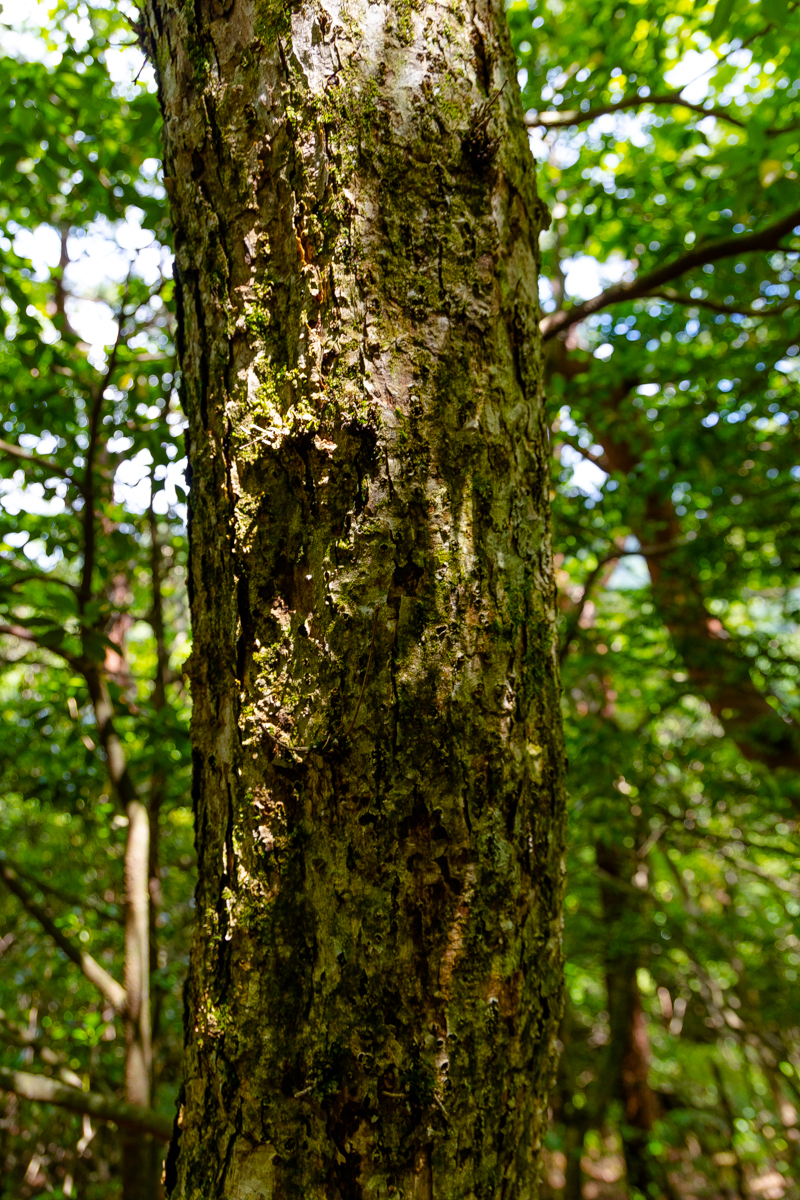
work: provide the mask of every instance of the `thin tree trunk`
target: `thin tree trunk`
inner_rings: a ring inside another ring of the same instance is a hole
[[[150,1078],[151,1100],[156,1096],[159,1078],[159,1040],[165,989],[157,981],[159,946],[157,918],[162,904],[161,873],[161,811],[167,788],[167,777],[160,759],[151,777],[148,802],[149,840],[148,863],[148,963],[150,987],[150,1015],[151,1063]],[[152,507],[152,493],[148,516],[150,540],[151,608],[149,620],[156,644],[156,662],[151,703],[156,716],[163,713],[167,706],[168,652],[166,642],[162,581],[162,548],[158,533],[158,517]],[[154,1200],[164,1194],[160,1182],[161,1170],[161,1152],[154,1140],[149,1147],[150,1196]]]
[[[125,981],[126,998],[125,1021],[126,1048],[125,1071],[125,1096],[127,1104],[147,1110],[151,1104],[152,1057],[151,1052],[149,980],[150,974],[149,949],[149,906],[148,902],[149,820],[147,808],[139,801],[130,801],[127,807],[128,829],[125,856]],[[157,1151],[151,1138],[135,1131],[122,1129],[122,1147],[123,1200],[155,1200],[157,1185],[156,1165]]]
[[[189,6],[174,0],[148,0],[144,34],[157,66],[165,123],[165,183],[172,203],[181,309],[181,359],[190,432],[195,790],[199,883],[187,1006],[186,1087],[168,1173],[173,1197],[278,1198],[413,1196],[420,1200],[534,1196],[561,1001],[560,910],[563,843],[562,765],[537,311],[537,238],[542,223],[501,0],[294,0],[238,0]]]
[[[149,620],[156,644],[156,666],[154,671],[151,704],[156,715],[161,714],[167,706],[168,653],[166,644],[162,584],[161,545],[158,533],[158,519],[151,500],[148,516],[150,543],[151,606]],[[149,957],[151,981],[155,976],[158,966],[158,933],[157,918],[162,902],[160,855],[161,841],[160,819],[162,806],[165,798],[167,779],[160,759],[150,779],[148,808],[149,816]],[[164,989],[156,988],[152,1001],[151,1015],[154,1050],[154,1067],[157,1061],[156,1047]]]
[[[729,1148],[734,1157],[733,1170],[736,1182],[735,1188],[728,1189],[732,1200],[744,1200],[748,1191],[746,1178],[742,1162],[735,1145],[736,1132],[734,1111],[717,1061],[712,1061],[712,1065],[719,1101],[725,1117],[729,1139]]]
[[[125,763],[122,768],[125,785],[117,788],[125,805],[128,822],[124,867],[125,889],[125,980],[126,1002],[124,1017],[126,1043],[125,1092],[127,1104],[149,1109],[152,1096],[152,1064],[150,986],[153,918],[150,896],[154,858],[158,844],[151,834],[153,803],[152,786],[149,807],[134,798],[133,786]],[[121,1131],[123,1200],[156,1200],[158,1189],[158,1150],[152,1138],[131,1127]],[[129,613],[122,612],[107,630],[108,639],[119,647],[117,651],[106,650],[104,674],[115,674],[120,686],[129,688],[131,680],[125,649],[125,636],[133,620]],[[163,683],[162,676],[164,643],[163,622],[156,632],[158,666],[154,701],[163,707]],[[121,573],[112,582],[111,602],[122,607],[128,588],[128,579]],[[106,684],[102,688],[110,708]]]
[[[565,1181],[561,1200],[581,1200],[583,1193],[583,1172],[581,1162],[585,1138],[590,1126],[587,1118],[582,1111],[568,1121],[566,1128],[566,1134],[564,1151],[566,1160],[564,1175]]]
[[[583,1093],[583,1107],[576,1107],[574,1103],[576,1080],[582,1073],[577,1061],[578,1055],[587,1048],[577,1044],[585,1032],[578,1023],[569,992],[565,990],[564,1009],[559,1031],[559,1040],[562,1046],[555,1085],[551,1097],[551,1108],[555,1125],[563,1124],[565,1133],[564,1152],[566,1161],[564,1171],[565,1180],[560,1200],[581,1200],[583,1180],[581,1161],[586,1134],[591,1129],[603,1124],[604,1111],[598,1114],[597,1107],[602,1081],[607,1077],[601,1066],[590,1086]]]
[[[137,798],[121,742],[113,723],[113,708],[106,680],[98,668],[91,664],[84,671],[95,714],[98,737],[106,755],[106,767],[116,796],[128,819],[124,866],[125,896],[125,1007],[123,1013],[126,1040],[125,1083],[126,1103],[148,1109],[151,1099],[152,1057],[150,1023],[149,888],[149,815],[146,806]],[[159,1163],[160,1155],[151,1138],[133,1131],[121,1129],[123,1200],[151,1200],[158,1195]]]
[[[659,1114],[658,1098],[649,1083],[650,1047],[637,976],[640,943],[638,900],[626,889],[633,870],[626,870],[627,856],[615,846],[599,843],[596,848],[596,859],[607,880],[601,887],[602,906],[607,930],[607,958],[606,975],[610,1032],[606,1062],[610,1076],[605,1083],[622,1103],[621,1134],[629,1186],[632,1195],[650,1196],[653,1182],[661,1189],[662,1174],[649,1149],[649,1134]]]

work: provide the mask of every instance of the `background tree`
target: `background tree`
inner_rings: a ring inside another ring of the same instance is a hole
[[[125,252],[140,223],[166,239],[161,187],[154,186],[157,113],[152,88],[113,84],[103,58],[112,42],[132,40],[122,19],[102,11],[70,17],[35,47],[43,61],[23,61],[19,53],[0,57],[3,183],[0,199],[3,332],[0,348],[2,516],[2,722],[0,726],[2,967],[0,971],[0,1087],[8,1091],[1,1140],[3,1195],[55,1194],[107,1197],[118,1181],[129,1200],[152,1200],[158,1193],[161,1150],[171,1131],[180,1031],[179,984],[189,910],[184,868],[190,865],[185,692],[178,666],[187,637],[183,606],[183,531],[178,511],[165,490],[169,465],[179,456],[182,424],[173,387],[171,280],[162,274],[159,253]],[[106,280],[87,279],[82,260],[99,240],[106,256]],[[106,348],[83,340],[103,318],[114,341]],[[120,1139],[111,1141],[98,1121],[117,1125]]]

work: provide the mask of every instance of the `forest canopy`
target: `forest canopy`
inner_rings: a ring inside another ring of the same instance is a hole
[[[565,934],[567,993],[542,1192],[552,1197],[797,1196],[800,1161],[800,936],[798,633],[800,197],[800,14],[784,0],[615,3],[604,0],[510,0],[506,6],[540,193],[550,212],[539,287],[546,377],[570,814]],[[181,1077],[182,1002],[194,882],[189,736],[186,480],[171,243],[154,76],[139,47],[135,9],[62,0],[54,5],[5,4],[0,29],[0,413],[0,772],[0,1196],[121,1197],[127,1156],[144,1138],[157,1165],[172,1123]],[[151,833],[144,857],[137,832],[145,812]]]

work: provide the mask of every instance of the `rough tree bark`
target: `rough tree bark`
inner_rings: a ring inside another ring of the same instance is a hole
[[[533,1197],[561,997],[560,913],[563,837],[562,767],[537,313],[537,236],[542,223],[501,0],[200,0],[147,0],[141,30],[158,72],[165,123],[165,178],[174,220],[192,485],[193,724],[198,865],[197,920],[188,990],[185,1094],[167,1172],[172,1196],[186,1198]]]

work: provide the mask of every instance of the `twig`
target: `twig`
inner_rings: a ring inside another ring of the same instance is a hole
[[[126,1002],[125,989],[89,954],[77,948],[72,942],[58,927],[46,911],[30,897],[20,883],[15,871],[0,860],[0,876],[8,889],[14,894],[26,910],[38,923],[68,958],[101,993],[116,1010],[124,1010]]]
[[[89,907],[108,920],[117,923],[122,922],[122,917],[114,914],[98,901],[93,901],[91,897],[80,898],[69,894],[50,884],[36,877],[29,872],[19,867],[17,863],[4,856],[3,861],[18,875],[42,891],[51,894],[64,903],[74,907]]]
[[[588,602],[592,590],[604,567],[620,554],[600,559],[596,566],[590,573],[583,586],[583,592],[577,604],[571,620],[567,624],[559,654],[559,659],[562,663],[568,652],[569,647],[578,629],[581,618]]]
[[[637,857],[643,860],[655,845],[662,835],[671,826],[665,822],[659,827],[651,832],[645,841],[637,851]]]
[[[756,876],[794,898],[800,898],[800,890],[789,883],[776,877],[762,868],[734,856],[734,852],[729,848],[723,847],[721,851],[739,870],[743,870]]]
[[[122,1128],[141,1133],[148,1133],[162,1141],[168,1142],[172,1136],[173,1124],[172,1118],[153,1110],[121,1102],[109,1097],[67,1086],[45,1076],[0,1068],[0,1088],[33,1101],[52,1104],[94,1117],[100,1120],[112,1122]]]
[[[800,209],[796,209],[764,229],[703,244],[654,270],[632,280],[612,285],[594,298],[544,317],[540,323],[543,339],[547,340],[591,315],[615,303],[645,297],[662,288],[664,284],[683,275],[694,268],[726,258],[756,251],[778,249],[782,239],[800,223]]]
[[[670,105],[683,107],[706,116],[714,116],[740,128],[746,128],[745,122],[733,117],[723,108],[706,108],[702,105],[681,99],[681,92],[642,96],[636,95],[583,111],[579,110],[560,111],[554,110],[538,113],[535,118],[525,118],[530,128],[561,128],[572,125],[589,123],[601,116],[647,105]]]
[[[718,313],[728,313],[754,317],[769,317],[782,314],[787,308],[797,303],[793,300],[787,300],[782,304],[768,308],[758,309],[744,305],[730,305],[705,298],[697,298],[676,292],[672,289],[663,289],[651,292],[647,298],[660,298],[676,304],[689,307],[693,306],[702,307]]]
[[[95,561],[94,461],[100,429],[100,420],[105,392],[114,374],[125,318],[125,305],[130,284],[131,274],[129,270],[119,310],[116,337],[110,352],[105,372],[95,386],[89,424],[82,492],[85,500],[83,517],[84,551],[80,585],[77,592],[79,610],[82,614],[92,595],[92,579]]]
[[[25,627],[17,624],[13,625],[0,624],[0,634],[16,637],[21,640],[30,642],[38,648],[56,654],[70,664],[74,669],[82,671],[82,661],[79,656],[74,655],[60,647],[48,645]]]
[[[20,447],[0,439],[0,452],[47,471],[65,479],[82,491],[81,483],[71,475],[68,469],[62,467],[53,460],[28,453]]]
[[[686,538],[681,538],[651,546],[646,546],[630,551],[614,551],[598,561],[597,566],[591,571],[584,584],[583,592],[565,632],[559,659],[563,661],[571,641],[575,636],[581,617],[590,597],[591,591],[605,566],[622,558],[637,556],[651,558],[666,554],[686,544]]]

